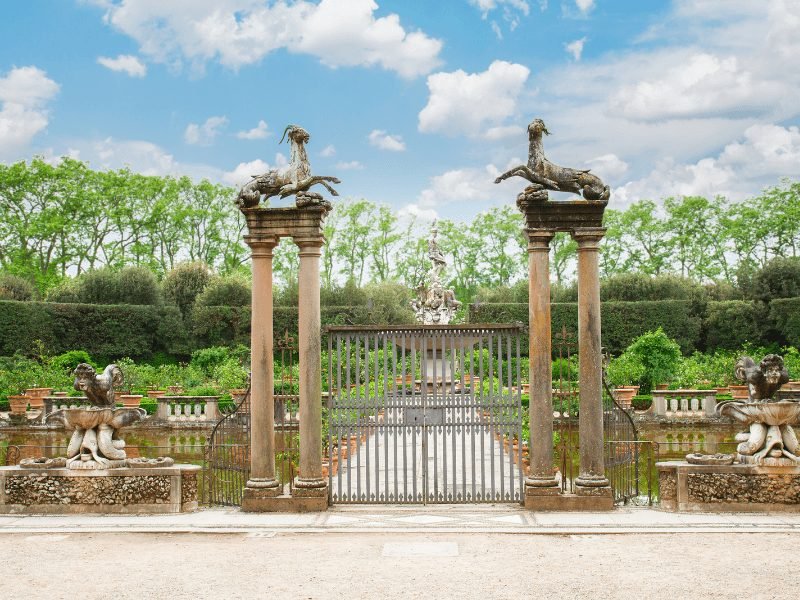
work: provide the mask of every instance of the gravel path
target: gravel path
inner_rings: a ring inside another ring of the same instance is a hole
[[[109,598],[120,599],[271,598],[334,598],[338,599],[429,598],[487,599],[538,598],[659,598],[793,598],[800,584],[800,575],[790,564],[798,534],[770,533],[577,535],[425,534],[393,533],[255,534],[0,534],[0,555],[3,563],[0,595],[4,598]]]

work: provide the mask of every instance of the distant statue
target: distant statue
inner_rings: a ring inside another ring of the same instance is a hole
[[[113,387],[122,385],[123,379],[122,373],[117,365],[111,364],[106,367],[101,375],[97,375],[95,369],[87,363],[80,363],[73,372],[74,378],[74,388],[84,393],[92,406],[103,407],[115,407],[115,393]]]
[[[286,197],[295,194],[297,207],[302,207],[316,204],[330,208],[330,203],[324,200],[320,194],[308,190],[313,186],[320,183],[334,196],[338,196],[338,192],[327,182],[340,183],[338,178],[331,176],[313,176],[305,147],[310,139],[310,134],[300,126],[288,125],[279,143],[285,138],[290,142],[290,162],[287,168],[283,170],[273,169],[261,175],[254,175],[252,180],[242,187],[237,198],[237,205],[241,208],[251,208],[258,205],[262,195],[267,199],[274,196]]]
[[[610,196],[610,188],[598,177],[589,171],[563,167],[553,164],[545,157],[542,140],[542,135],[550,135],[544,122],[537,118],[532,121],[528,127],[529,141],[528,165],[519,165],[505,172],[495,179],[495,183],[499,183],[504,180],[517,175],[532,183],[523,194],[533,200],[546,200],[546,190],[569,192],[582,195],[584,199],[594,201],[607,201]]]
[[[449,324],[453,318],[455,313],[462,304],[456,299],[453,289],[445,289],[441,279],[446,263],[444,256],[436,241],[438,231],[435,220],[431,230],[431,236],[428,241],[428,256],[433,264],[427,275],[429,281],[427,285],[423,282],[416,288],[417,298],[413,299],[410,304],[416,315],[417,321],[427,325],[436,324]]]

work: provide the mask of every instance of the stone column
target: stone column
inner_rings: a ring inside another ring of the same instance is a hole
[[[321,389],[321,328],[320,305],[320,256],[324,238],[320,236],[295,237],[294,241],[299,247],[299,344],[299,393],[300,475],[295,479],[293,495],[304,497],[327,497],[327,482],[322,476]]]
[[[529,407],[530,433],[530,473],[526,480],[526,495],[551,495],[559,492],[558,483],[553,472],[553,438],[551,320],[549,260],[549,245],[555,234],[551,231],[527,228],[529,265],[529,361],[530,400]]]
[[[598,496],[610,495],[610,484],[604,473],[604,459],[601,331],[599,273],[599,244],[605,232],[605,228],[578,228],[572,234],[578,245],[578,314],[580,401],[579,424],[580,474],[576,480],[576,493],[585,495]]]
[[[244,490],[243,509],[247,510],[260,499],[280,495],[281,489],[275,475],[274,422],[273,311],[273,276],[272,269],[273,251],[278,242],[276,237],[246,235],[244,239],[251,249],[252,261],[251,366],[250,418],[251,422],[251,454],[250,477]]]

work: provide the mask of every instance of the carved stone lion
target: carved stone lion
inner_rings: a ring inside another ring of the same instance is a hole
[[[785,383],[789,381],[789,376],[782,357],[774,354],[767,354],[758,365],[751,357],[741,357],[737,362],[735,368],[735,374],[737,378],[747,383],[749,390],[749,401],[763,401],[772,399],[779,388]]]
[[[107,366],[101,375],[97,375],[95,369],[87,363],[80,363],[73,372],[74,380],[74,389],[85,393],[86,397],[93,406],[104,407],[115,407],[115,400],[114,387],[123,384],[123,374],[117,365],[113,364]]]

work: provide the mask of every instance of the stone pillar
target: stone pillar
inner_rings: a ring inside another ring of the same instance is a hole
[[[300,474],[295,480],[293,494],[302,497],[327,498],[327,483],[322,474],[321,391],[321,328],[320,305],[320,256],[324,239],[322,235],[294,237],[295,242],[299,247],[299,305],[298,309],[299,325],[299,397]]]
[[[576,480],[576,494],[592,496],[610,496],[610,484],[604,473],[604,446],[603,423],[601,331],[599,271],[599,244],[605,232],[605,228],[577,228],[572,234],[578,245],[578,313],[580,401],[579,426],[580,474]]]
[[[250,477],[246,484],[242,506],[243,510],[255,510],[259,500],[280,495],[281,488],[275,474],[274,423],[273,310],[273,276],[272,269],[273,251],[279,240],[275,237],[246,235],[244,239],[251,249],[252,259],[251,373],[250,411],[251,427],[251,454]]]
[[[532,229],[527,229],[529,265],[529,370],[530,392],[529,414],[530,428],[530,473],[526,480],[526,495],[553,495],[559,492],[558,482],[553,474],[553,440],[551,314],[549,262],[549,245],[554,235],[552,231]]]

